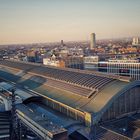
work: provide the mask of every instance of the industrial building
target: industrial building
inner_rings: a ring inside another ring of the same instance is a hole
[[[77,135],[83,136],[85,140],[97,139],[98,140],[104,139],[107,140],[125,140],[136,139],[140,138],[139,124],[140,114],[139,116],[140,106],[140,81],[134,81],[127,77],[120,76],[90,71],[79,70],[67,68],[58,68],[49,66],[45,66],[40,64],[28,63],[15,61],[5,60],[0,60],[0,79],[2,79],[14,83],[27,90],[32,91],[40,97],[31,97],[25,100],[22,104],[26,105],[34,110],[35,106],[38,105],[45,106],[54,114],[60,113],[64,115],[64,117],[61,117],[61,122],[67,118],[71,118],[70,123],[73,119],[73,123],[63,129],[64,135],[66,134],[65,128],[68,132],[68,136],[75,139]],[[115,124],[119,124],[115,127],[111,127]],[[22,111],[21,107],[17,108],[21,111]],[[120,123],[125,122],[127,123]]]

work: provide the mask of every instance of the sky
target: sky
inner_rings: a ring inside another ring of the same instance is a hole
[[[95,31],[97,40],[98,39],[112,38],[116,38],[134,36],[140,36],[140,0],[0,0],[0,44],[30,43],[45,42],[58,42],[63,39],[65,41],[85,41],[90,39],[90,34]]]

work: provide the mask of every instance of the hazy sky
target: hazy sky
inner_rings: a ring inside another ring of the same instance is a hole
[[[84,40],[88,40],[91,32],[95,32],[97,36],[97,39],[106,38],[113,38],[129,36],[135,36],[140,35],[140,0],[0,0],[0,44],[21,43],[44,42],[48,42],[59,41],[62,39],[65,41]]]

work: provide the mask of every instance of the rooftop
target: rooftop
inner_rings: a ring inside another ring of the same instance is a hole
[[[27,117],[28,120],[28,118],[32,120],[32,122],[33,122],[43,128],[44,128],[45,131],[49,131],[47,132],[50,133],[53,135],[61,133],[66,131],[67,130],[63,128],[58,126],[58,125],[55,124],[50,120],[46,117],[45,118],[42,116],[43,115],[36,112],[33,111],[33,110],[26,106],[22,104],[18,105],[17,104],[17,108],[18,114],[19,114],[23,117]]]
[[[9,72],[6,72],[1,69],[0,70],[0,77],[2,78],[23,86],[31,90],[36,92],[40,95],[46,98],[50,98],[51,99],[78,110],[85,112],[93,113],[95,114],[101,111],[104,107],[108,106],[109,101],[113,99],[115,97],[130,84],[129,81],[130,79],[122,77],[111,75],[104,74],[96,72],[92,72],[81,70],[77,70],[52,67],[45,66],[38,64],[27,63],[23,62],[10,61],[2,60],[4,61],[0,61],[0,65],[6,68],[8,67]],[[20,71],[24,71],[24,74],[22,76],[18,75],[17,74],[17,69]],[[12,69],[12,71],[9,70]],[[15,68],[15,73],[14,71]]]

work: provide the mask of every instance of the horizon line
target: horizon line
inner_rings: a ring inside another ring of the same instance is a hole
[[[52,41],[48,42],[50,41],[46,42],[41,41],[43,42],[35,42],[21,43],[4,43],[0,44],[0,46],[15,45],[26,45],[41,44],[49,44],[60,43],[61,41],[62,40],[58,41]],[[126,37],[128,36],[120,37],[114,37],[110,38],[110,37],[98,39],[95,40],[97,41],[106,40],[110,40],[125,39],[129,39],[135,37],[136,37],[140,38],[140,34],[139,36],[130,36]],[[63,41],[67,43],[70,42],[90,42],[89,38],[88,40],[68,40],[66,41],[62,39]]]

